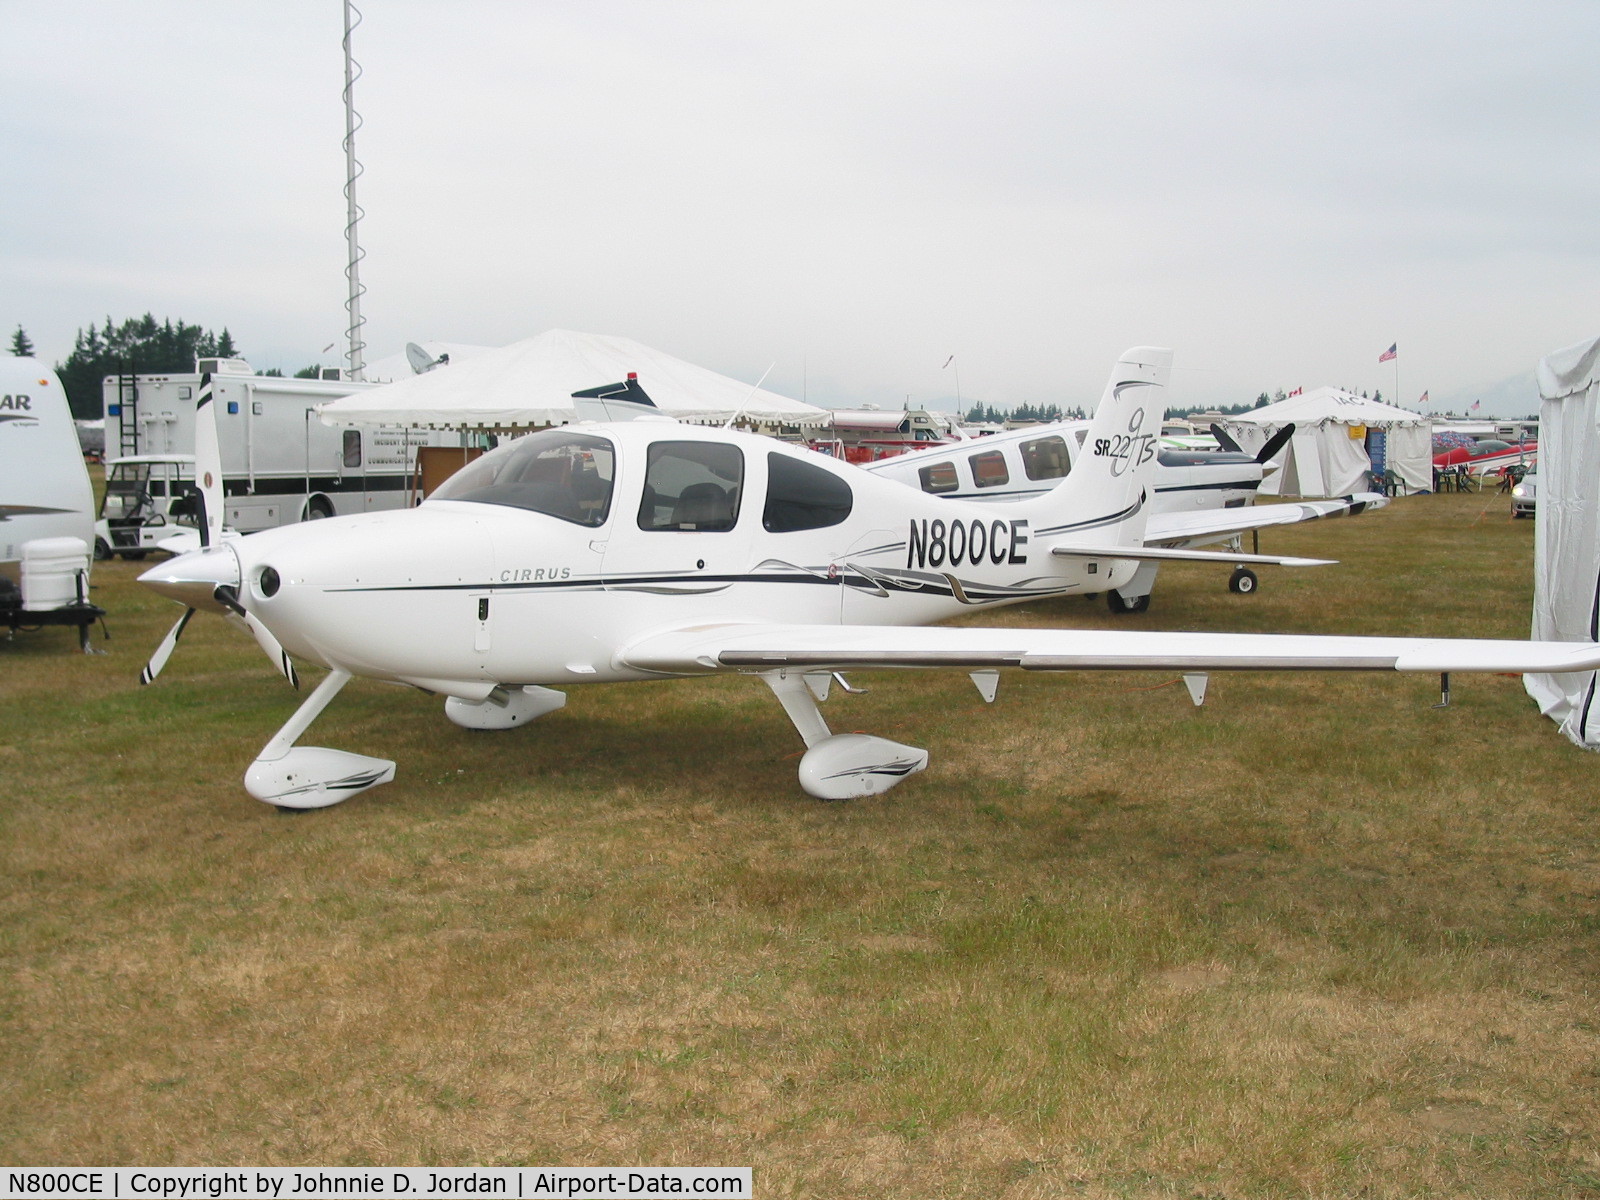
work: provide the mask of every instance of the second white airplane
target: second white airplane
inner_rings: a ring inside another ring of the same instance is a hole
[[[764,437],[653,420],[561,427],[514,440],[467,466],[419,508],[300,524],[223,542],[216,457],[205,445],[207,396],[203,387],[197,452],[207,548],[158,565],[140,580],[189,607],[145,671],[157,674],[194,609],[217,610],[244,624],[291,679],[291,655],[330,672],[250,766],[244,781],[251,795],[284,808],[324,807],[393,777],[393,761],[295,743],[347,681],[358,674],[444,695],[446,716],[469,729],[510,729],[564,705],[563,686],[737,672],[757,676],[774,692],[807,748],[798,772],[805,791],[828,800],[883,792],[927,765],[926,751],[863,733],[833,734],[818,708],[833,672],[854,668],[962,668],[992,700],[1000,670],[1153,669],[1186,673],[1196,694],[1204,671],[1287,669],[1536,672],[1600,668],[1600,645],[1496,641],[926,627],[962,611],[1045,597],[1101,592],[1126,584],[1144,562],[1178,559],[1308,565],[1319,561],[1145,546],[1171,351],[1139,347],[1118,361],[1071,476],[1049,494],[1003,507],[945,500]]]

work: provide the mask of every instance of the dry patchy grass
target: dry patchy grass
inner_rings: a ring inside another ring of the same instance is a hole
[[[795,737],[763,686],[741,679],[576,690],[567,709],[509,735],[468,734],[443,720],[436,699],[357,681],[316,725],[311,741],[396,757],[398,781],[329,811],[286,817],[244,796],[241,773],[295,702],[248,641],[214,620],[196,621],[159,687],[139,690],[136,670],[176,610],[133,586],[134,567],[112,563],[96,574],[115,637],[103,658],[73,655],[68,632],[47,632],[1,645],[0,1159],[29,1163],[366,1163],[753,1164],[762,1196],[1574,1196],[1600,1194],[1596,760],[1564,743],[1509,677],[1462,678],[1446,711],[1431,677],[1217,675],[1204,709],[1160,676],[1006,676],[991,708],[959,674],[863,675],[871,694],[830,701],[830,720],[930,747],[933,766],[884,798],[831,806],[806,799],[793,781]],[[1166,570],[1149,615],[1117,619],[1080,600],[980,616],[1018,624],[1526,636],[1532,529],[1474,495],[1406,499],[1375,516],[1271,535],[1269,548],[1342,557],[1339,568],[1269,574],[1257,596],[1231,597],[1218,570]]]

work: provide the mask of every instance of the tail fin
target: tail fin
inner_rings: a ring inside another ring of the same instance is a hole
[[[1067,479],[1044,497],[1026,503],[1038,511],[1038,535],[1067,535],[1075,541],[1114,545],[1141,544],[1154,495],[1160,432],[1166,409],[1166,394],[1173,353],[1166,348],[1138,347],[1126,351],[1117,362]]]
[[[208,373],[202,376],[196,403],[195,442],[195,481],[199,503],[198,524],[202,549],[219,545],[225,505],[220,448],[213,397],[213,377]]]

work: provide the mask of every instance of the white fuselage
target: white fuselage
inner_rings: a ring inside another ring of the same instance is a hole
[[[1103,562],[1051,558],[1051,541],[1084,533],[1047,498],[998,510],[988,505],[944,501],[822,456],[745,434],[640,421],[617,425],[563,427],[606,442],[614,456],[605,514],[592,507],[578,521],[499,502],[454,499],[451,487],[415,510],[354,516],[249,536],[223,552],[239,556],[244,604],[296,655],[360,675],[406,682],[454,695],[480,696],[496,685],[556,685],[651,677],[621,663],[622,650],[641,636],[693,622],[767,622],[912,625],[932,622],[968,609],[1037,597],[1103,591],[1129,579],[1135,565],[1109,556]],[[741,459],[734,511],[708,527],[659,527],[658,480],[646,478],[661,443],[720,447]],[[774,463],[849,497],[848,515],[819,528],[789,529]]]

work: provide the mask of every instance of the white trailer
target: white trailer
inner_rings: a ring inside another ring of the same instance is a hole
[[[48,366],[31,357],[0,357],[0,621],[12,630],[50,624],[79,626],[82,645],[87,646],[87,628],[103,611],[88,603],[88,550],[93,538],[94,510],[92,487],[68,403],[60,381]]]
[[[203,385],[212,388],[225,484],[224,524],[242,534],[309,519],[408,506],[419,446],[460,446],[473,436],[448,432],[327,426],[317,417],[316,406],[379,385],[341,380],[333,370],[323,379],[294,379],[258,375],[241,359],[200,359],[193,373],[106,376],[103,384],[108,487],[97,535],[96,553],[141,557],[175,532],[172,526],[193,525],[192,473],[195,403]]]

